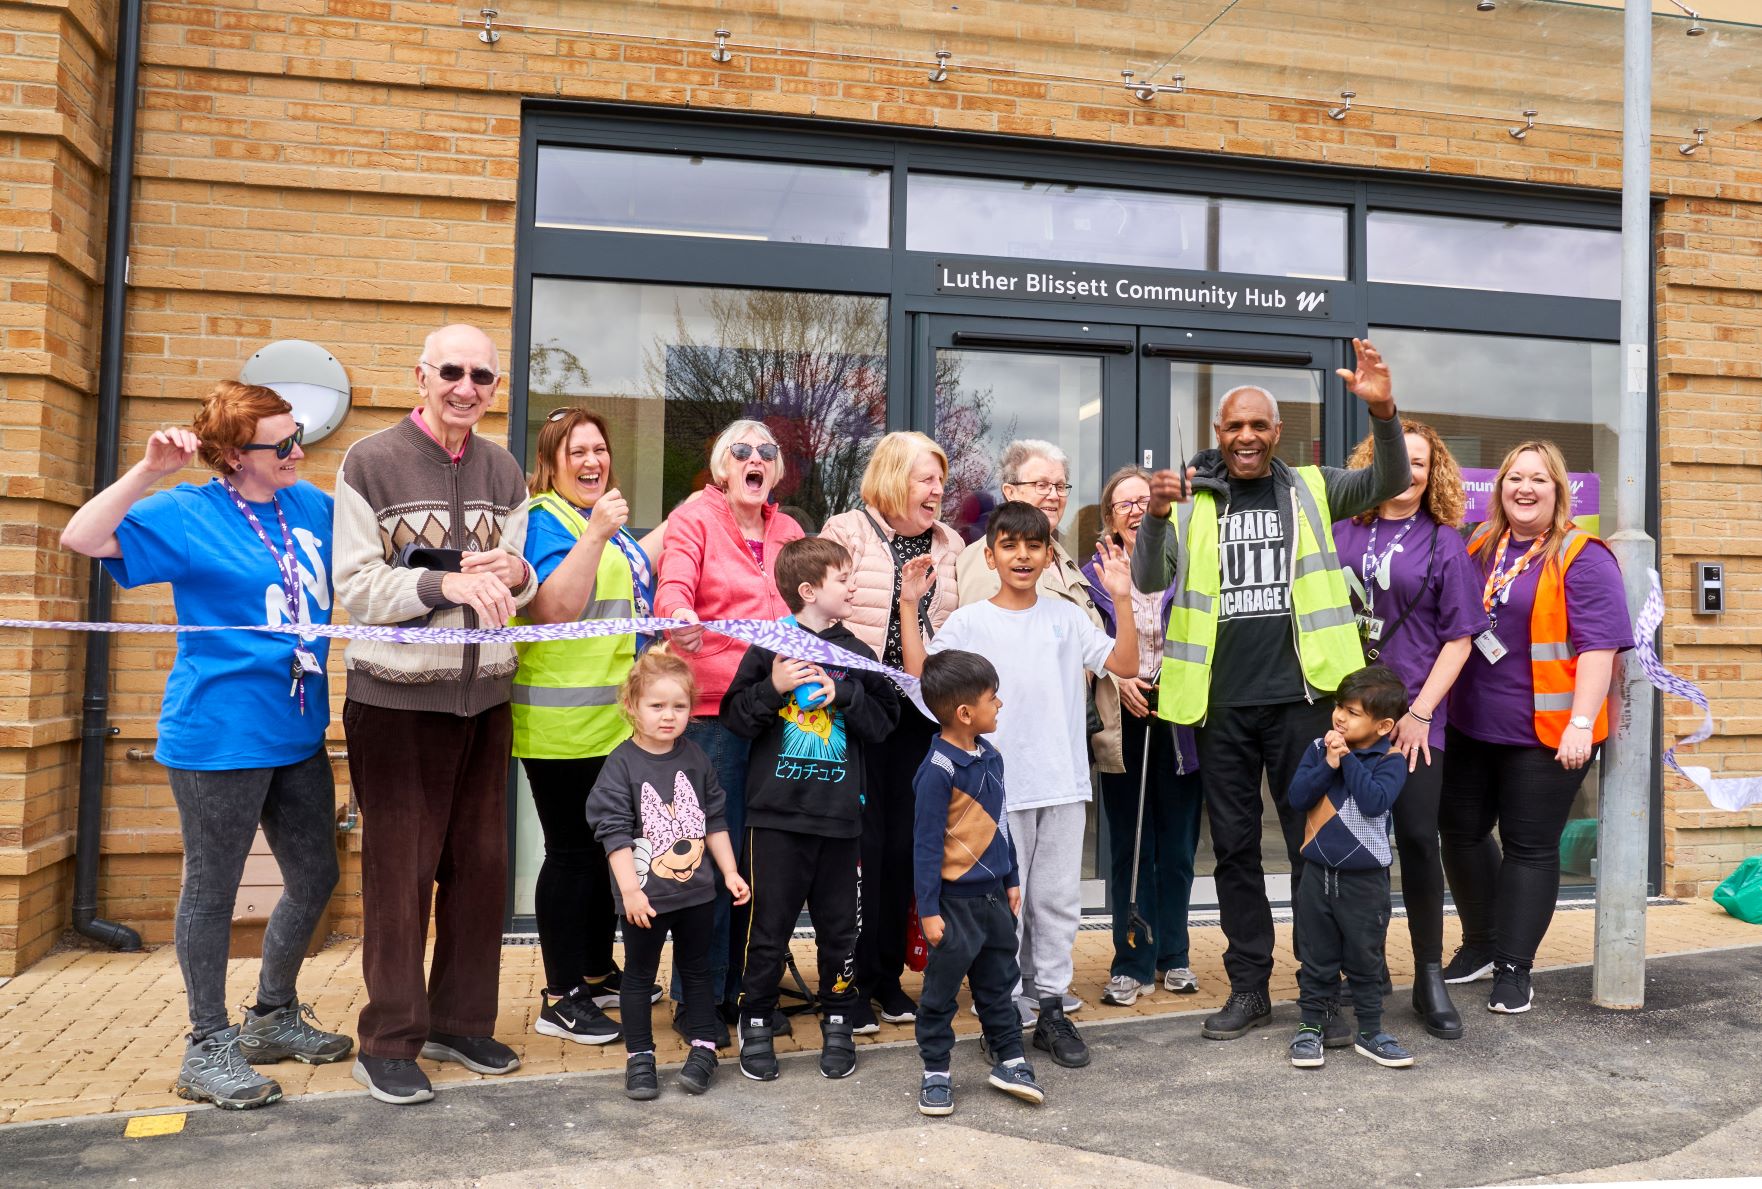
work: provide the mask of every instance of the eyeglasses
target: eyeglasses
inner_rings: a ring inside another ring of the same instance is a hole
[[[776,460],[779,454],[779,449],[777,445],[770,443],[764,443],[757,446],[746,442],[735,442],[729,448],[729,452],[736,461],[745,461],[751,458],[755,451],[761,460],[768,463]]]
[[[467,368],[455,363],[450,363],[437,366],[424,361],[419,361],[418,366],[429,368],[437,373],[444,382],[457,383],[467,375]],[[474,385],[485,387],[495,384],[499,378],[496,372],[486,367],[469,368],[470,379]]]
[[[1008,484],[1008,486],[1031,488],[1038,496],[1044,496],[1055,493],[1061,496],[1066,496],[1072,489],[1073,484],[1066,482],[1037,481],[1032,483],[1022,482]]]
[[[1127,515],[1134,511],[1147,511],[1149,504],[1149,496],[1131,500],[1114,501],[1110,506],[1116,515]]]
[[[277,460],[286,460],[292,453],[295,447],[303,443],[304,427],[298,425],[293,433],[274,443],[247,443],[237,447],[242,451],[253,451],[274,450]]]

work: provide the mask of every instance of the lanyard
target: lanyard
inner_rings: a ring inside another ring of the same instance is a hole
[[[1417,511],[1404,522],[1398,534],[1381,555],[1377,555],[1377,536],[1381,518],[1373,519],[1361,564],[1364,579],[1366,612],[1374,615],[1375,592],[1379,585],[1386,590],[1390,582],[1389,568],[1401,542],[1416,523]]]
[[[1505,603],[1509,598],[1510,588],[1547,546],[1549,534],[1544,533],[1536,538],[1523,556],[1507,571],[1503,565],[1510,541],[1510,531],[1508,530],[1499,540],[1492,567],[1488,575],[1483,593],[1483,609],[1492,614],[1496,603]]]
[[[230,481],[223,477],[221,481],[235,505],[244,516],[274,560],[282,577],[282,585],[290,623],[298,624],[303,600],[303,590],[290,532],[279,502],[272,493],[271,502],[275,510],[284,548],[279,553],[268,537],[259,519]],[[303,648],[296,639],[295,684],[300,702],[301,714],[305,711],[304,685],[298,654]]]

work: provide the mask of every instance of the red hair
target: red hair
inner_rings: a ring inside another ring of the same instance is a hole
[[[200,455],[205,464],[222,476],[233,470],[226,457],[226,451],[252,442],[262,419],[292,412],[292,406],[271,388],[232,381],[220,381],[206,398],[192,425],[193,432],[201,439]]]

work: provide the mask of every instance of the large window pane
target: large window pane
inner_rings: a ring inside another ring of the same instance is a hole
[[[1620,281],[1619,232],[1538,224],[1381,211],[1371,211],[1368,217],[1368,268],[1371,281],[1588,298],[1618,299]]]
[[[724,158],[544,146],[538,154],[536,220],[537,226],[831,245],[887,247],[890,187],[887,170],[856,167],[815,166]]]
[[[814,524],[854,505],[869,449],[885,422],[887,302],[883,298],[814,293],[538,279],[534,281],[528,393],[528,458],[547,413],[576,402],[600,412],[610,424],[616,478],[639,525],[654,526],[681,500],[708,481],[707,449],[726,424],[740,417],[766,421],[782,445],[786,471],[776,493],[780,503],[800,507]]]
[[[1345,208],[1218,198],[1094,186],[913,173],[908,181],[907,245],[910,250],[1118,264],[1143,267],[1237,272],[1336,279],[1346,276],[1346,213]]]

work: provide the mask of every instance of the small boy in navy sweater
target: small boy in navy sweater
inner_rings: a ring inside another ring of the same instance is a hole
[[[976,653],[950,649],[924,660],[921,696],[942,727],[914,778],[914,883],[918,910],[929,951],[916,1022],[916,1034],[924,1069],[918,1108],[926,1116],[947,1116],[954,1111],[949,1059],[954,1042],[952,1024],[962,979],[968,980],[983,1029],[984,1043],[995,1065],[987,1080],[999,1090],[1038,1106],[1045,1098],[1024,1055],[1021,1026],[1012,995],[1019,976],[1016,917],[1021,901],[1018,867],[1004,809],[1003,762],[998,750],[980,736],[997,728],[999,676],[991,663]]]
[[[1331,732],[1310,744],[1291,782],[1287,798],[1294,809],[1308,811],[1301,854],[1307,862],[1298,890],[1294,926],[1304,943],[1299,975],[1301,1022],[1289,1050],[1291,1065],[1309,1069],[1324,1065],[1323,1028],[1343,970],[1354,1004],[1357,1023],[1356,1052],[1388,1067],[1409,1067],[1415,1059],[1382,1027],[1384,944],[1390,913],[1390,811],[1409,774],[1406,759],[1391,749],[1391,734],[1408,707],[1402,680],[1384,666],[1370,666],[1346,676],[1336,692]]]

